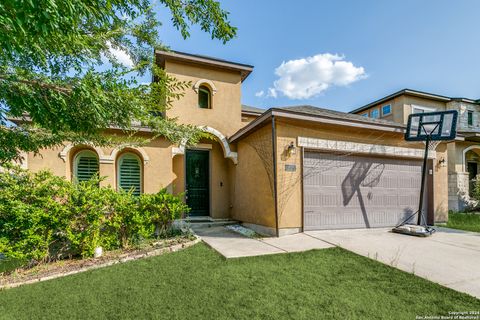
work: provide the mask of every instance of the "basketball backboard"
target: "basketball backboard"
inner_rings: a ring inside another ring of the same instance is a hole
[[[426,141],[428,136],[430,141],[449,140],[454,140],[456,136],[456,129],[458,113],[456,110],[448,110],[444,111],[410,114],[408,119],[407,128],[405,135],[405,140],[410,141]]]

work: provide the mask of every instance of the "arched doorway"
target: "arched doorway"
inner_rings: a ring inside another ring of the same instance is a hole
[[[477,181],[477,177],[480,173],[480,147],[476,147],[478,148],[473,148],[465,151],[464,154],[465,172],[468,173],[468,193],[469,197],[473,197],[473,192]]]

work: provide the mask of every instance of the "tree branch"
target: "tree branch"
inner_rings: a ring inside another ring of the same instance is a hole
[[[13,79],[7,76],[3,75],[0,74],[0,80],[5,81],[15,82],[32,86],[36,86],[45,89],[53,90],[59,92],[63,94],[69,94],[73,91],[72,90],[71,88],[62,87],[57,85],[46,83],[41,82],[37,80],[35,80]]]

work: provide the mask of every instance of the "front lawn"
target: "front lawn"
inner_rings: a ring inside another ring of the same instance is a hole
[[[476,232],[480,232],[480,213],[449,213],[448,220],[446,227],[450,228],[463,230]]]
[[[454,311],[480,310],[480,300],[454,291],[341,249],[335,248],[308,252],[226,260],[205,245],[199,244],[179,252],[132,262],[0,292],[0,319],[119,319],[333,319],[415,319],[416,315],[439,315]]]

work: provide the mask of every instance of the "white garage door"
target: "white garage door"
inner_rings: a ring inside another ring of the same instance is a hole
[[[421,161],[378,157],[344,155],[316,152],[304,152],[304,230],[383,227],[395,226],[417,210],[421,180]]]

